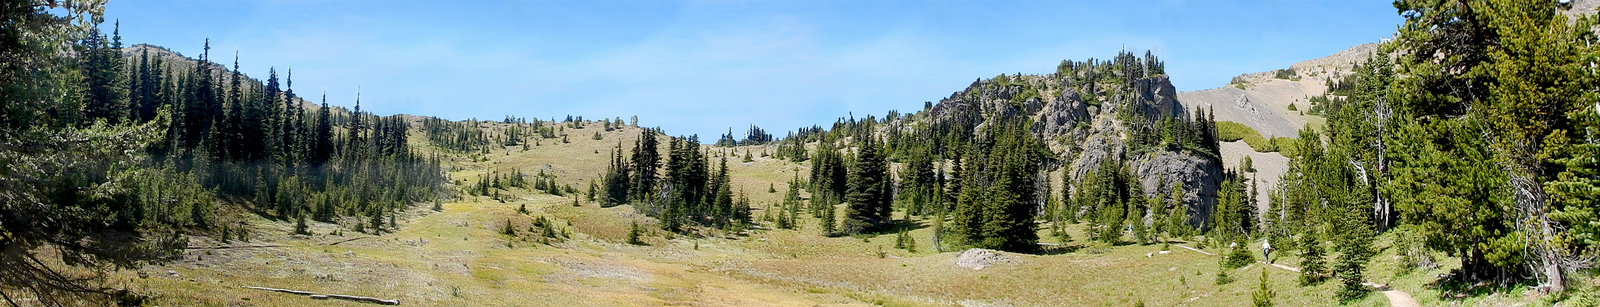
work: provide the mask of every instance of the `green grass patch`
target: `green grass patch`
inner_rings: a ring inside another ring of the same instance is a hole
[[[1225,142],[1230,142],[1244,140],[1255,152],[1282,152],[1286,155],[1292,155],[1294,139],[1286,137],[1273,137],[1270,139],[1264,137],[1257,131],[1245,125],[1239,123],[1227,121],[1217,121],[1216,125],[1219,140]]]

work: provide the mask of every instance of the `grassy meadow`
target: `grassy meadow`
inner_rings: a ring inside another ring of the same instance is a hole
[[[799,230],[755,230],[736,234],[710,230],[681,236],[656,230],[654,220],[634,213],[630,205],[602,208],[595,203],[519,189],[501,191],[504,202],[462,194],[436,212],[423,203],[399,216],[396,231],[379,235],[359,234],[346,225],[312,222],[312,236],[291,235],[294,222],[252,219],[255,230],[249,242],[195,241],[180,261],[119,273],[114,280],[122,286],[155,294],[154,305],[276,306],[357,306],[365,303],[316,300],[303,296],[242,288],[252,286],[396,299],[404,305],[437,306],[1131,306],[1248,306],[1264,265],[1226,271],[1237,281],[1217,286],[1219,259],[1174,246],[1146,245],[1092,246],[1085,242],[1082,225],[1067,225],[1068,241],[1039,232],[1049,246],[1037,255],[999,252],[1006,260],[980,270],[957,266],[958,246],[935,247],[931,222],[914,218],[904,223],[916,249],[895,249],[895,232],[870,236],[822,237],[815,219],[804,216]],[[618,141],[628,150],[640,131],[633,127],[606,132],[597,124],[580,129],[567,128],[571,143],[547,139],[525,151],[517,146],[457,157],[449,163],[453,189],[462,190],[486,170],[550,173],[581,191],[602,174]],[[736,193],[741,190],[750,197],[757,218],[768,205],[779,201],[793,172],[806,173],[806,166],[760,157],[761,147],[737,147],[729,161]],[[1411,293],[1427,305],[1452,303],[1427,285],[1435,274],[1449,271],[1450,259],[1442,257],[1440,269],[1400,274],[1387,236],[1371,269],[1371,278]],[[1295,272],[1270,268],[1268,282],[1281,306],[1330,305],[1335,283],[1298,287]],[[624,243],[634,221],[646,229],[643,246]],[[1349,306],[1387,306],[1389,301],[1376,292]],[[1524,301],[1521,297],[1476,298],[1464,302],[1497,304]],[[542,217],[557,236],[543,237],[533,224]],[[755,161],[740,162],[744,150],[751,150]],[[1277,262],[1295,266],[1299,260],[1287,256]],[[507,222],[515,235],[506,235]]]

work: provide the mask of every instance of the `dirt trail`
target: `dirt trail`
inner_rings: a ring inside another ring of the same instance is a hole
[[[1365,282],[1362,284],[1376,289],[1386,297],[1390,302],[1390,306],[1397,307],[1421,307],[1420,303],[1413,298],[1406,292],[1394,289],[1386,285],[1369,282]],[[1279,264],[1256,261],[1258,263],[1297,273],[1302,271],[1298,268]],[[1218,256],[1215,254],[1183,245],[1173,245],[1209,256]]]
[[[1390,289],[1392,290],[1380,291],[1391,301],[1391,306],[1402,307],[1421,307],[1420,303],[1411,297],[1409,294],[1402,291]]]

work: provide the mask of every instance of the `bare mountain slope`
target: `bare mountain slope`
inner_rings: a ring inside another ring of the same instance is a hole
[[[1337,78],[1351,74],[1353,67],[1368,58],[1377,48],[1377,44],[1369,43],[1356,46],[1326,57],[1301,62],[1290,65],[1290,70],[1280,75],[1278,70],[1239,75],[1230,85],[1214,89],[1178,93],[1178,99],[1189,109],[1201,108],[1215,110],[1216,120],[1237,122],[1255,129],[1266,137],[1294,137],[1298,130],[1309,124],[1319,126],[1325,121],[1319,116],[1301,114],[1308,106],[1307,98],[1324,94],[1327,89],[1325,83],[1331,78]],[[1292,103],[1299,111],[1288,109]],[[1283,80],[1280,76],[1289,77]]]
[[[1366,60],[1377,48],[1377,44],[1369,43],[1356,46],[1325,57],[1290,64],[1290,71],[1278,70],[1245,74],[1236,77],[1233,83],[1220,88],[1177,93],[1178,100],[1190,111],[1199,108],[1213,111],[1216,120],[1236,122],[1253,128],[1264,137],[1296,137],[1300,129],[1308,125],[1321,126],[1325,121],[1321,116],[1303,115],[1299,112],[1309,108],[1308,97],[1323,95],[1327,90],[1326,81],[1352,74],[1354,66]],[[1264,153],[1256,152],[1242,142],[1227,142],[1221,145],[1222,162],[1226,168],[1239,168],[1242,158],[1250,155],[1255,172],[1246,174],[1257,179],[1257,202],[1259,209],[1265,210],[1268,204],[1269,192],[1275,189],[1280,177],[1286,170],[1288,159],[1278,152]],[[1289,110],[1291,103],[1297,110]]]

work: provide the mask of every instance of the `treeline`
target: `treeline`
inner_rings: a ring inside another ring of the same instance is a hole
[[[1399,1],[1395,3],[1405,21],[1396,40],[1381,45],[1377,53],[1331,89],[1344,99],[1324,101],[1312,109],[1330,117],[1325,131],[1303,130],[1280,188],[1272,194],[1266,229],[1274,245],[1301,252],[1309,267],[1324,267],[1326,241],[1338,255],[1330,269],[1342,281],[1342,297],[1357,297],[1365,293],[1360,283],[1374,251],[1372,239],[1383,232],[1396,232],[1396,246],[1402,250],[1436,251],[1461,258],[1461,267],[1439,281],[1447,289],[1463,290],[1482,285],[1510,286],[1536,281],[1535,289],[1560,292],[1596,260],[1597,214],[1596,130],[1596,73],[1589,68],[1596,51],[1593,15],[1570,21],[1555,2],[1512,0],[1458,2]],[[1430,252],[1411,252],[1401,260],[1406,269],[1435,266]],[[1321,278],[1311,274],[1306,280],[1314,283]]]
[[[292,78],[287,80],[288,88],[281,87],[275,68],[264,82],[248,79],[238,72],[237,58],[231,72],[212,65],[208,42],[202,56],[186,71],[180,66],[151,65],[148,53],[152,48],[142,48],[130,79],[113,84],[132,84],[139,88],[168,88],[173,95],[141,95],[155,98],[128,102],[88,99],[86,109],[124,110],[143,109],[169,110],[173,118],[164,141],[149,147],[153,167],[167,165],[176,172],[194,176],[197,182],[228,198],[245,200],[259,213],[281,219],[295,219],[308,215],[317,220],[332,222],[339,216],[365,217],[361,228],[375,232],[392,227],[393,214],[416,203],[438,197],[439,186],[444,180],[437,157],[424,157],[413,152],[407,141],[408,122],[400,116],[379,117],[360,110],[359,93],[352,110],[337,115],[324,98],[320,107],[310,110],[292,89]],[[84,112],[88,120],[141,121],[130,112]]]

